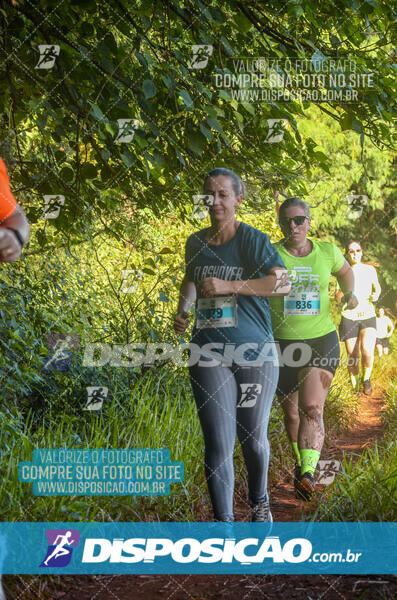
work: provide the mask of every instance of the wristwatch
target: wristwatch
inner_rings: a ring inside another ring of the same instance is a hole
[[[24,247],[25,241],[21,234],[20,234],[19,230],[16,229],[11,227],[4,227],[7,229],[13,231],[22,249]]]

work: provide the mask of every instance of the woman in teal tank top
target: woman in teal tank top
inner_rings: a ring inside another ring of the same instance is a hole
[[[192,234],[187,241],[185,257],[186,271],[182,282],[177,313],[174,320],[175,332],[182,335],[187,328],[190,309],[195,302],[195,325],[193,331],[191,360],[189,366],[190,379],[204,438],[204,457],[206,478],[215,521],[233,521],[234,470],[233,456],[237,433],[247,470],[248,488],[248,503],[251,508],[251,520],[255,522],[272,522],[267,482],[270,449],[267,434],[269,416],[278,378],[278,358],[273,339],[268,298],[288,293],[290,288],[286,270],[279,255],[265,233],[237,220],[235,211],[244,199],[244,186],[239,176],[225,168],[214,168],[204,179],[204,195],[211,200],[209,207],[210,226]],[[271,360],[262,355],[263,345],[275,350]],[[209,357],[208,347],[213,348]]]

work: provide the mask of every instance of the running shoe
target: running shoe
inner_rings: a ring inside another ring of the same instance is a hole
[[[315,481],[313,476],[309,472],[305,472],[300,478],[295,487],[297,497],[310,502],[315,491]]]
[[[269,500],[265,500],[261,502],[256,504],[252,508],[251,518],[251,522],[273,522],[273,518],[270,509]]]
[[[368,379],[363,382],[364,394],[368,396],[371,396],[373,392],[373,391],[370,380]]]

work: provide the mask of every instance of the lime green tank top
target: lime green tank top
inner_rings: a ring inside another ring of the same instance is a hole
[[[290,254],[286,249],[281,241],[274,244],[288,270],[292,286],[291,292],[288,296],[270,299],[271,314],[273,331],[275,339],[286,339],[297,340],[321,337],[335,330],[335,326],[330,315],[329,285],[330,275],[340,270],[344,263],[345,259],[341,251],[333,244],[329,242],[310,240],[313,246],[311,252],[307,256],[297,257]]]

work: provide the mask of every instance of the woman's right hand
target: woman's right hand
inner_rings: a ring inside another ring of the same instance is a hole
[[[179,312],[174,318],[174,329],[177,334],[182,335],[184,334],[189,322],[189,314],[186,312]]]

